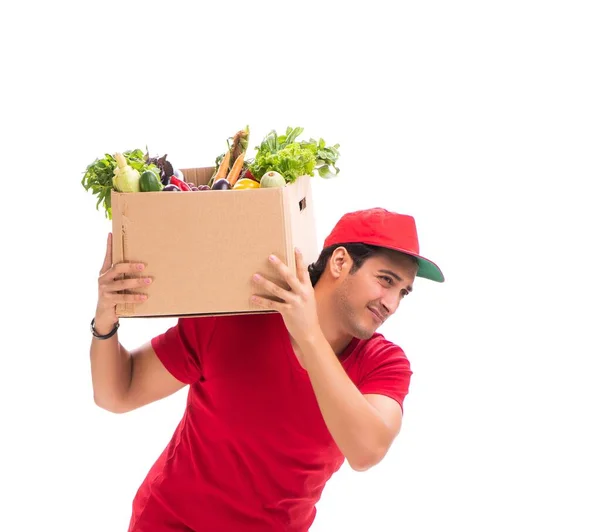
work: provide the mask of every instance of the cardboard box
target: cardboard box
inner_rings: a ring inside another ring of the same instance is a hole
[[[168,317],[265,312],[250,305],[249,298],[256,288],[251,281],[252,273],[259,272],[283,286],[268,258],[269,254],[277,254],[290,268],[295,268],[294,246],[300,247],[307,265],[318,257],[311,185],[312,177],[304,176],[287,187],[221,191],[112,193],[113,263],[140,261],[148,265],[141,275],[153,277],[153,283],[141,289],[150,296],[145,302],[116,306],[119,317],[145,316]],[[182,169],[186,181],[198,184],[207,184],[214,168]]]

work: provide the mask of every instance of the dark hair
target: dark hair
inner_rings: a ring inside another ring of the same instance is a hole
[[[360,243],[342,243],[327,247],[322,250],[318,259],[313,263],[308,266],[308,269],[312,285],[315,286],[326,267],[335,249],[339,247],[345,247],[353,261],[353,265],[351,269],[350,273],[354,273],[362,266],[366,259],[375,256],[384,252],[382,248]]]
[[[325,248],[321,251],[320,255],[316,261],[308,266],[308,271],[310,276],[311,284],[315,286],[326,267],[335,249],[339,247],[344,247],[348,252],[353,262],[350,272],[351,275],[356,272],[364,263],[367,259],[390,252],[390,250],[382,247],[358,243],[340,243]],[[417,259],[410,255],[401,253],[409,258],[417,264]]]

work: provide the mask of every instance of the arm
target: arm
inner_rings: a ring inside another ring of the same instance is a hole
[[[150,343],[143,346],[129,353],[118,341],[118,333],[107,339],[98,339],[93,337],[90,349],[90,357],[94,400],[97,405],[111,412],[120,413],[129,411],[167,396],[182,388],[184,384],[171,375],[160,361]],[[116,313],[116,304],[120,302],[137,303],[144,301],[145,295],[136,291],[152,280],[143,278],[121,279],[124,274],[139,274],[145,266],[129,263],[112,264],[112,235],[108,234],[105,258],[98,281],[98,303],[95,316],[95,330],[102,335],[109,333],[118,319]],[[136,292],[124,294],[124,290]]]
[[[115,413],[125,413],[168,396],[186,386],[170,374],[160,361],[150,343],[144,345],[134,350],[130,353],[118,342],[118,333],[108,339],[104,340],[93,338],[90,349],[90,355],[94,400],[97,405],[106,410]],[[103,335],[112,329],[112,322],[103,324],[99,316],[96,321],[96,330]]]
[[[394,438],[399,433],[402,417],[402,411],[399,403],[384,395],[362,394],[347,375],[322,332],[319,324],[314,293],[308,273],[303,264],[300,252],[296,249],[296,276],[276,257],[269,257],[291,289],[282,288],[258,274],[253,277],[255,282],[277,298],[277,300],[255,294],[250,299],[260,307],[279,311],[282,315],[298,357],[308,373],[320,408],[327,426],[333,438],[353,469],[363,471],[379,462],[386,454]]]
[[[382,460],[400,430],[402,419],[402,411],[400,405],[394,400],[386,396],[373,394],[363,395],[349,378],[326,339],[321,333],[313,340],[309,340],[298,346],[301,350],[300,357],[310,379],[321,411],[326,424],[332,436],[351,467],[357,471],[365,471]]]

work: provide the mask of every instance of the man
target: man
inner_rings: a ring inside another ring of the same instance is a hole
[[[376,331],[412,290],[416,275],[443,283],[444,278],[438,266],[421,256],[414,218],[378,208],[344,214],[327,238],[320,258],[307,268],[297,251],[295,274],[276,257],[269,257],[289,286],[284,289],[256,274],[252,281],[273,298],[251,297],[257,308],[273,310],[277,313],[179,319],[177,324],[145,345],[130,352],[120,345],[115,334],[118,327],[115,305],[122,301],[142,301],[143,295],[122,295],[119,290],[143,287],[144,279],[114,280],[119,274],[133,272],[136,265],[124,263],[112,265],[110,235],[99,283],[99,299],[92,330],[91,361],[95,402],[101,407],[116,413],[128,412],[190,386],[185,413],[170,442],[151,469],[134,499],[129,532],[205,531],[216,532],[274,531],[307,532],[316,515],[315,506],[327,481],[346,459],[353,470],[364,471],[381,461],[401,428],[403,405],[412,372],[404,351]]]

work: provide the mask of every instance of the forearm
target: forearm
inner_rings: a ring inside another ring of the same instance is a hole
[[[117,332],[111,338],[102,340],[92,337],[90,349],[90,358],[94,400],[97,405],[110,411],[117,411],[119,405],[125,396],[130,384],[132,371],[130,354],[120,345]],[[113,328],[113,324],[103,320],[101,316],[96,316],[95,330],[100,334],[107,334]]]
[[[349,378],[326,339],[320,334],[317,338],[300,346],[304,366],[307,371],[325,422],[334,440],[352,468],[358,470],[364,470],[378,462],[385,454],[391,441],[391,430],[386,424],[377,410],[372,406]]]

